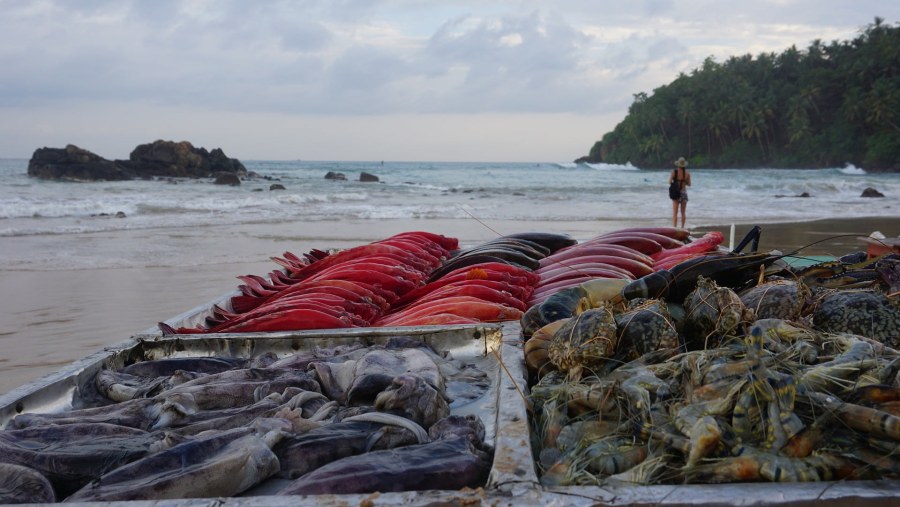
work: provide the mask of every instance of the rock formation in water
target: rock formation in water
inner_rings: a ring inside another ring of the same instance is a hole
[[[227,157],[219,147],[208,152],[205,148],[198,148],[186,141],[177,142],[158,140],[152,143],[137,146],[131,153],[128,160],[107,160],[89,151],[70,144],[63,148],[40,148],[35,151],[28,165],[28,175],[43,179],[77,181],[124,180],[140,178],[167,177],[181,177],[202,178],[218,176],[224,173],[239,178],[247,175],[247,170],[239,160]]]

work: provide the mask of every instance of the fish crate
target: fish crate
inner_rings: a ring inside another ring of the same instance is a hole
[[[465,397],[461,404],[450,403],[451,415],[477,415],[485,426],[484,443],[495,449],[495,459],[485,486],[473,490],[449,491],[433,490],[367,494],[337,495],[273,496],[289,479],[271,478],[233,498],[154,500],[153,505],[415,505],[437,502],[458,503],[522,504],[537,503],[539,498],[533,467],[527,452],[527,419],[523,395],[525,387],[521,348],[516,323],[498,324],[380,328],[246,334],[205,334],[162,336],[155,332],[143,333],[77,361],[54,373],[15,389],[0,398],[0,427],[7,428],[11,420],[19,414],[49,414],[95,406],[98,393],[94,378],[102,370],[115,370],[125,366],[155,359],[205,357],[250,358],[268,354],[280,358],[308,350],[354,344],[366,346],[381,345],[397,337],[421,342],[485,373],[489,382],[478,397]],[[110,505],[140,505],[148,502],[114,501],[104,503]],[[508,493],[519,489],[518,500],[513,503]]]

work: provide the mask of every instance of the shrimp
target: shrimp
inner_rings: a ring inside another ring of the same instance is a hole
[[[744,482],[759,481],[782,482],[798,482],[825,481],[849,477],[855,473],[856,467],[847,459],[830,454],[820,454],[802,458],[787,457],[770,452],[745,448],[741,455],[720,459],[708,464],[688,468],[685,472],[689,479],[700,482],[718,483],[739,481]]]
[[[612,415],[619,414],[620,410],[618,400],[615,394],[615,382],[604,381],[588,383],[581,382],[568,385],[567,393],[567,405],[570,412],[577,414],[591,411],[595,411],[603,414]]]
[[[879,363],[877,359],[864,359],[859,361],[843,361],[839,362],[831,361],[813,366],[808,368],[801,374],[799,384],[806,392],[837,392],[854,387],[856,383],[856,379],[864,372],[877,367]]]
[[[767,455],[760,468],[760,474],[764,479],[774,482],[798,482],[825,481],[843,478],[849,475],[855,467],[846,460],[837,456],[824,453],[803,458],[792,458],[771,454]]]
[[[803,430],[792,437],[788,441],[779,451],[788,457],[799,458],[807,457],[830,435],[833,428],[829,427],[833,419],[826,414],[818,418],[810,425]]]
[[[646,459],[642,462],[620,473],[608,476],[608,480],[633,484],[650,485],[659,482],[659,477],[663,474],[672,456],[662,455]]]
[[[625,471],[641,463],[647,456],[647,445],[636,445],[629,438],[619,437],[609,437],[589,443],[584,443],[565,453],[554,463],[547,470],[541,477],[542,484],[546,486],[563,486],[573,484],[599,476],[607,476]]]
[[[558,438],[562,429],[566,426],[568,419],[566,415],[566,411],[560,402],[555,399],[543,404],[542,413],[542,417],[540,418],[543,437],[542,444],[544,448],[556,448]]]
[[[780,378],[768,380],[773,391],[773,396],[769,403],[769,437],[767,441],[769,448],[779,449],[798,433],[804,429],[805,425],[794,412],[794,408],[796,396],[796,385],[794,377],[783,374]]]
[[[668,389],[668,384],[658,378],[654,374],[647,373],[645,374],[638,374],[630,377],[621,384],[620,389],[624,394],[629,402],[631,411],[647,423],[650,419],[650,409],[651,403],[650,392],[656,393]]]
[[[702,417],[710,415],[724,415],[731,410],[736,395],[743,387],[747,381],[745,378],[734,383],[726,394],[719,399],[710,401],[690,404],[682,407],[677,411],[674,422],[675,427],[685,435],[690,435],[693,427]]]
[[[616,445],[592,445],[585,451],[589,459],[587,466],[588,470],[595,474],[606,476],[622,472],[636,466],[645,460],[647,456],[647,449],[646,445],[634,445],[630,443]]]
[[[557,441],[558,448],[563,452],[576,447],[579,443],[594,441],[607,437],[624,430],[623,426],[617,422],[609,421],[587,420],[573,422],[563,427],[558,436]]]
[[[700,418],[692,427],[690,433],[690,447],[686,463],[688,467],[695,465],[699,459],[708,456],[719,444],[721,440],[722,431],[718,423],[714,417],[706,415]]]
[[[806,393],[809,399],[832,413],[841,421],[852,429],[867,433],[873,436],[889,439],[895,441],[900,441],[900,417],[891,414],[877,409],[845,402],[833,397],[820,393]]]

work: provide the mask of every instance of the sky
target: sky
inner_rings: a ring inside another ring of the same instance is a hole
[[[593,144],[624,118],[635,93],[651,91],[694,69],[710,56],[721,63],[731,56],[807,48],[812,41],[850,40],[879,16],[891,25],[900,21],[900,3],[895,0],[545,0],[0,0],[0,158],[30,158],[36,148],[76,145],[109,159],[125,159],[137,145],[158,140],[189,141],[197,147],[222,148],[228,156],[246,160],[477,161],[565,162],[587,153]]]

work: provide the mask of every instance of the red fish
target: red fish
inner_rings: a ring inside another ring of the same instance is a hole
[[[443,313],[449,313],[479,320],[483,322],[493,322],[507,320],[515,320],[521,318],[522,311],[502,304],[494,303],[467,296],[456,296],[426,303],[422,305],[409,307],[402,312],[381,318],[375,322],[372,326],[390,326],[413,317]]]
[[[327,291],[331,288],[356,294],[362,301],[370,301],[386,311],[389,306],[387,300],[383,295],[384,291],[376,291],[373,287],[357,282],[342,280],[314,280],[293,285],[266,298],[259,297],[239,296],[232,297],[231,303],[234,313],[245,313],[261,305],[282,297],[288,297],[292,294],[299,293],[308,293],[312,291],[321,290]]]
[[[441,313],[433,315],[426,315],[414,318],[393,324],[393,326],[417,326],[440,325],[467,324],[476,324],[481,322],[480,320],[447,313]]]
[[[635,279],[636,277],[627,271],[610,265],[596,264],[581,266],[577,269],[561,268],[552,272],[547,274],[535,287],[535,291],[539,291],[543,287],[556,281],[575,278],[594,277],[607,277],[627,279]]]
[[[362,272],[360,271],[373,272],[377,272],[399,277],[417,283],[423,282],[427,275],[424,273],[399,264],[394,264],[390,261],[375,259],[377,260],[359,259],[357,262],[341,264],[322,271],[308,278],[308,280],[330,279],[335,274],[349,271]]]
[[[574,269],[578,266],[586,267],[592,265],[611,265],[625,270],[637,278],[644,276],[653,272],[652,267],[645,263],[631,259],[612,255],[589,255],[562,261],[534,271],[542,276],[542,280],[545,275],[563,269]]]
[[[486,262],[462,267],[446,274],[440,278],[445,279],[456,275],[462,273],[468,274],[470,278],[479,278],[478,270],[506,273],[522,277],[533,280],[533,283],[538,281],[539,277],[527,269],[502,262]]]
[[[558,262],[585,256],[590,255],[612,255],[630,259],[652,265],[653,261],[651,257],[626,246],[611,244],[585,243],[578,245],[568,247],[540,260],[540,267],[543,268]]]
[[[633,227],[631,228],[626,228],[610,232],[607,234],[612,234],[636,232],[644,232],[657,234],[684,241],[690,236],[689,230],[681,228],[669,227]]]
[[[653,267],[654,271],[659,271],[663,269],[670,269],[680,263],[693,258],[706,255],[703,251],[699,253],[685,253],[668,256],[655,263]]]
[[[521,301],[527,301],[534,289],[532,286],[522,286],[503,281],[483,279],[465,279],[443,284],[439,283],[439,281],[420,287],[406,294],[401,298],[404,302],[399,301],[392,306],[392,309],[397,310],[421,300],[435,292],[446,288],[475,286],[475,285],[487,287],[495,290],[509,293],[515,298]]]
[[[450,256],[450,252],[437,244],[426,240],[418,239],[414,237],[406,238],[393,238],[376,242],[379,244],[387,244],[400,247],[415,253],[423,258],[427,258],[432,267],[437,267],[442,261]]]
[[[218,331],[224,333],[289,331],[298,330],[344,328],[355,327],[350,318],[345,316],[337,317],[317,309],[305,308],[298,308],[270,313]]]
[[[323,259],[298,269],[292,269],[288,266],[284,266],[289,272],[291,277],[299,281],[314,275],[324,270],[346,262],[383,253],[394,254],[402,258],[416,259],[415,255],[412,254],[400,247],[387,244],[370,243],[338,252]]]
[[[684,242],[664,235],[648,232],[635,231],[631,232],[614,232],[598,236],[597,239],[601,238],[634,237],[650,239],[660,244],[665,249],[677,248],[684,245]]]
[[[353,314],[351,310],[356,303],[349,302],[339,296],[329,295],[311,295],[295,299],[289,298],[275,301],[265,306],[259,307],[247,313],[234,315],[224,322],[209,328],[209,332],[227,332],[226,329],[268,314],[283,312],[287,310],[302,309],[315,309],[327,314],[337,317],[345,316],[358,325],[365,325],[366,321],[358,315]],[[353,317],[357,317],[359,321],[355,322]]]
[[[414,301],[409,306],[413,306],[440,299],[455,296],[470,296],[486,301],[505,304],[524,311],[526,310],[524,302],[507,292],[494,289],[483,285],[471,284],[453,285],[445,286],[433,291]],[[402,309],[398,308],[393,313]]]
[[[402,306],[407,305],[426,294],[443,286],[452,284],[478,280],[487,280],[506,284],[519,287],[524,291],[528,291],[535,283],[534,279],[537,275],[521,269],[523,276],[516,275],[505,272],[498,272],[479,268],[475,268],[467,271],[463,270],[454,274],[445,276],[435,281],[414,289],[402,295],[394,304],[394,306]],[[524,276],[526,272],[529,276],[528,277]]]
[[[671,256],[687,253],[701,253],[713,251],[721,244],[724,238],[723,234],[718,231],[712,231],[707,233],[702,237],[690,243],[678,248],[659,251],[651,255],[656,262]]]
[[[448,251],[459,249],[459,243],[457,238],[449,237],[433,233],[422,231],[411,231],[397,234],[387,239],[396,238],[405,238],[409,237],[414,238],[424,238],[438,244]]]
[[[581,244],[613,244],[626,246],[647,255],[651,255],[663,249],[662,245],[656,241],[645,237],[622,235],[617,236],[601,237],[594,238]]]

